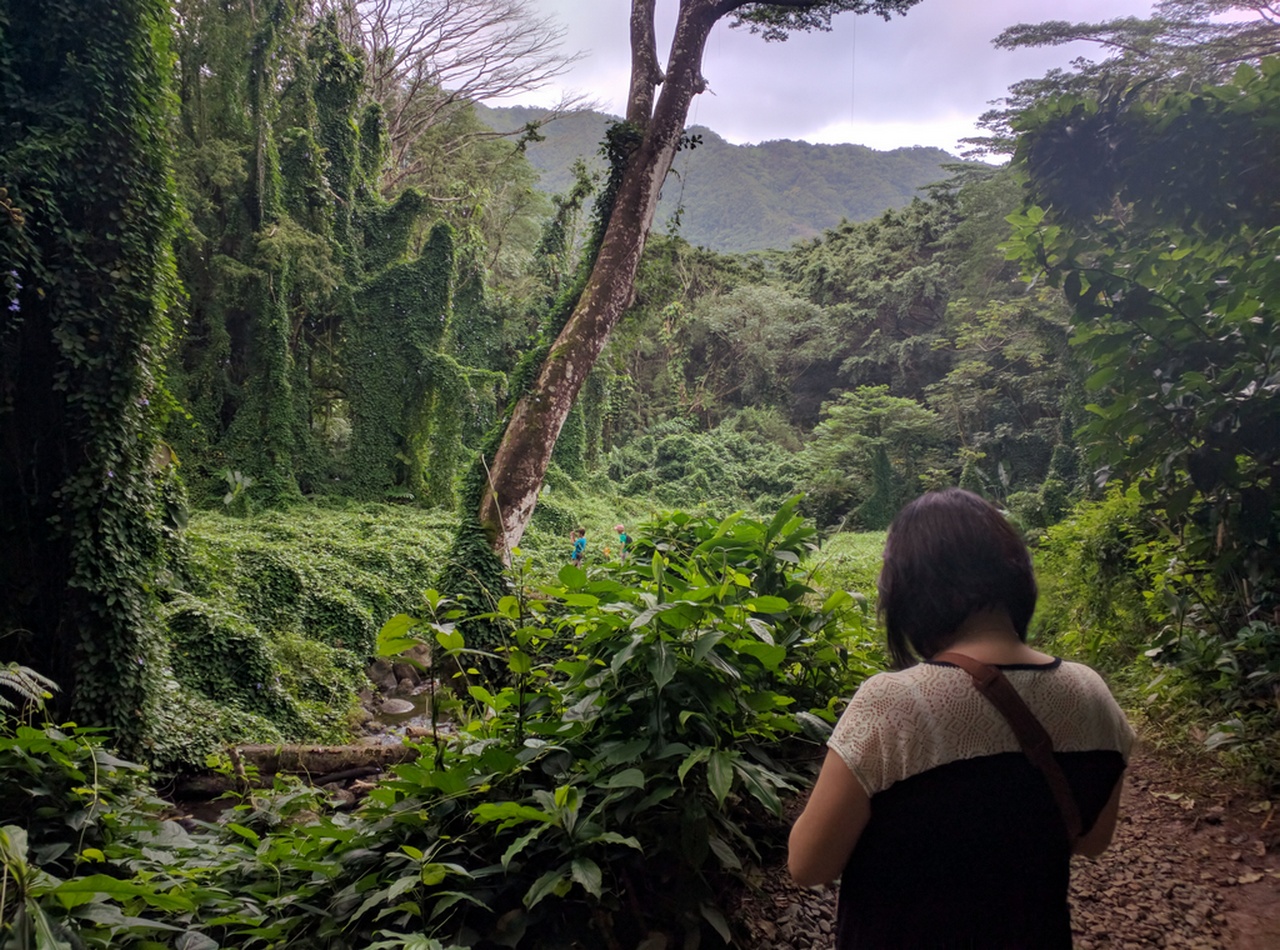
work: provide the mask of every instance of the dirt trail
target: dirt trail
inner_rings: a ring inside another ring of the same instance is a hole
[[[1082,950],[1136,950],[1155,947],[1212,950],[1276,950],[1280,947],[1280,816],[1273,819],[1256,798],[1193,774],[1180,773],[1148,752],[1138,752],[1131,762],[1119,826],[1112,848],[1098,860],[1074,858],[1071,893],[1075,945]],[[830,950],[836,896],[831,888],[803,890],[792,885],[781,867],[768,872],[763,892],[745,903],[742,913],[754,938],[751,947],[802,950]]]

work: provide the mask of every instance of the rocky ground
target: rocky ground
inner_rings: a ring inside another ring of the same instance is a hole
[[[1194,948],[1198,950],[1277,950],[1280,946],[1280,819],[1257,797],[1173,768],[1147,752],[1138,753],[1131,764],[1119,826],[1111,849],[1099,859],[1074,858],[1071,895],[1076,947],[1085,950],[1135,950],[1139,948]],[[770,869],[760,892],[746,902],[742,910],[755,947],[776,950],[825,950],[832,947],[836,892],[831,888],[799,889],[788,881],[784,867]]]

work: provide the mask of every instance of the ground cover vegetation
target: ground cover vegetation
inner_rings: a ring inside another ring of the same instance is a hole
[[[731,936],[725,899],[780,842],[779,799],[857,681],[881,665],[870,618],[880,530],[903,501],[927,487],[961,483],[1001,503],[1037,543],[1045,589],[1037,633],[1057,650],[1096,662],[1171,732],[1197,736],[1262,782],[1274,784],[1280,663],[1280,544],[1275,124],[1280,78],[1267,11],[1223,25],[1208,15],[1250,5],[1162,3],[1151,20],[1010,31],[1009,44],[1088,32],[1127,52],[1020,91],[990,147],[1017,146],[1009,167],[964,166],[905,206],[831,228],[785,251],[724,256],[690,244],[676,221],[637,257],[632,300],[585,375],[554,443],[527,530],[503,566],[475,518],[504,425],[571,321],[633,159],[637,128],[614,127],[603,147],[605,178],[578,164],[562,196],[540,199],[519,141],[488,135],[468,104],[412,64],[388,71],[386,36],[362,34],[390,5],[63,0],[44,25],[0,2],[0,262],[0,715],[0,946],[361,947],[640,945]],[[305,785],[242,793],[231,821],[185,828],[150,789],[150,775],[204,766],[231,742],[338,741],[349,736],[369,660],[429,642],[443,673],[432,708],[445,727],[352,812]],[[768,31],[822,25],[820,12],[751,6],[741,25]],[[567,568],[570,530],[588,528],[587,561]],[[633,539],[623,563],[612,526],[620,520]],[[1258,51],[1220,62],[1243,35]]]

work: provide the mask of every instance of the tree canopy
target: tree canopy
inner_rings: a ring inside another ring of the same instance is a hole
[[[1054,69],[1043,77],[1019,81],[979,122],[991,135],[971,140],[979,151],[1010,152],[1014,145],[1009,122],[1043,98],[1063,93],[1103,96],[1142,81],[1141,95],[1153,100],[1173,88],[1185,91],[1197,83],[1227,80],[1238,64],[1258,62],[1262,57],[1280,53],[1280,19],[1272,4],[1250,0],[1159,0],[1149,18],[1127,17],[1093,23],[1054,21],[1010,26],[993,40],[995,47],[1008,50],[1084,42],[1095,44],[1104,54],[1098,61],[1082,56],[1074,60],[1070,69]]]

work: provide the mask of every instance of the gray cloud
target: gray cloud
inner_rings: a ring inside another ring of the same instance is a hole
[[[1096,21],[1151,12],[1148,0],[925,0],[905,16],[886,22],[871,16],[837,18],[832,34],[797,34],[784,43],[765,43],[757,36],[719,24],[709,39],[703,66],[711,90],[694,101],[689,123],[706,125],[733,142],[755,142],[779,138],[858,142],[880,148],[926,143],[954,149],[956,138],[971,133],[974,120],[1015,81],[1067,64],[1075,55],[1090,54],[1094,47],[1007,52],[994,49],[990,41],[1010,24],[1047,20]],[[538,10],[555,16],[567,27],[566,49],[584,49],[587,55],[563,81],[563,87],[592,96],[611,112],[622,112],[629,68],[627,31],[630,4],[622,0],[538,0]],[[675,0],[658,0],[664,22],[658,48],[666,49]],[[550,102],[553,90],[521,98],[527,103]]]

